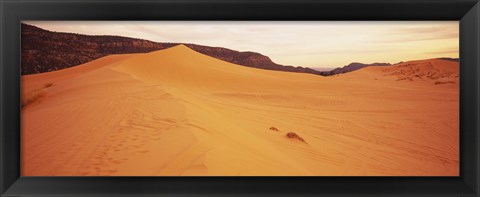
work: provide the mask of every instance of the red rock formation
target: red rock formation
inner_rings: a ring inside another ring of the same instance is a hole
[[[168,48],[183,43],[163,43],[153,42],[146,40],[116,36],[93,36],[69,33],[63,33],[48,31],[31,25],[21,24],[21,71],[22,75],[39,73],[57,70],[82,64],[107,55],[116,54],[139,53],[144,53]],[[193,44],[184,44],[187,46],[200,53],[233,63],[249,67],[281,71],[322,74],[322,72],[307,68],[301,67],[285,66],[274,63],[270,58],[259,53],[251,52],[242,52],[220,47],[212,47]]]

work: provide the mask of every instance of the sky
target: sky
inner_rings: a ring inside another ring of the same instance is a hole
[[[76,33],[90,35],[114,35],[138,38],[159,42],[168,42],[191,43],[208,46],[223,47],[240,51],[253,51],[269,56],[276,64],[323,68],[341,67],[352,62],[370,63],[379,62],[395,63],[403,61],[443,57],[459,58],[459,21],[453,21],[21,21],[51,31]]]

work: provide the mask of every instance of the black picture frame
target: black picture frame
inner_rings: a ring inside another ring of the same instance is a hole
[[[197,0],[165,0],[161,1],[143,0],[118,0],[114,1],[100,0],[0,0],[0,82],[0,141],[0,196],[118,196],[122,195],[141,196],[376,196],[480,196],[479,116],[480,36],[480,4],[478,0],[300,0]],[[20,20],[260,20],[398,20],[460,20],[460,177],[20,177]]]

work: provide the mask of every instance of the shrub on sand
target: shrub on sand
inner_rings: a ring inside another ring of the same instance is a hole
[[[297,134],[293,132],[288,132],[286,135],[287,138],[293,139],[297,139],[303,142],[305,142],[305,140]]]

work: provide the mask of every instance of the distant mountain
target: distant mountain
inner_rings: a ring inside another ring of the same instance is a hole
[[[389,63],[378,63],[366,64],[355,62],[353,62],[348,65],[334,69],[330,71],[324,72],[322,75],[328,76],[333,75],[345,73],[354,71],[368,66],[391,66],[391,64]]]
[[[115,54],[144,53],[168,48],[184,43],[161,43],[140,39],[116,36],[94,36],[70,33],[62,33],[49,31],[27,24],[21,24],[21,75],[40,73],[62,69],[82,64],[105,56]],[[320,75],[325,73],[313,69],[297,66],[286,66],[274,63],[269,57],[255,52],[242,52],[220,47],[212,47],[193,44],[184,44],[194,50],[203,54],[229,62],[249,67],[272,70],[315,74]]]
[[[325,72],[330,71],[335,69],[335,67],[310,67],[310,68],[318,71]]]
[[[453,58],[444,57],[440,58],[437,59],[440,59],[449,61],[458,62],[459,62],[459,58]]]

